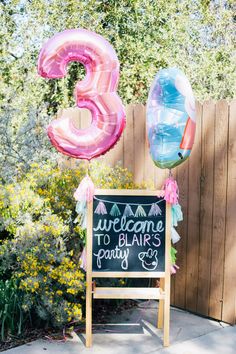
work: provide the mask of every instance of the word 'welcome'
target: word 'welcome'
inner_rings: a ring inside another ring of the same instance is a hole
[[[93,232],[102,231],[108,232],[113,231],[117,233],[124,231],[138,233],[156,233],[164,231],[164,228],[162,220],[155,222],[151,220],[137,221],[131,220],[133,219],[128,220],[124,215],[121,219],[117,218],[113,220],[104,218],[105,219],[99,219],[96,226],[94,226],[93,230],[95,231]]]

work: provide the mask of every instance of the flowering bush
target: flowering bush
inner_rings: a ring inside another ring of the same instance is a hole
[[[2,239],[0,246],[0,276],[5,280],[12,279],[19,285],[19,289],[24,293],[22,308],[27,313],[31,312],[37,320],[44,321],[51,325],[58,327],[74,321],[81,320],[84,301],[85,285],[85,276],[79,265],[79,259],[85,236],[85,232],[73,222],[76,217],[75,210],[75,202],[73,194],[79,183],[86,173],[86,165],[81,163],[74,169],[64,170],[48,165],[40,166],[34,163],[27,174],[19,173],[17,178],[13,183],[0,186],[0,227]],[[97,162],[92,164],[90,168],[90,174],[97,188],[137,188],[132,181],[132,176],[129,172],[118,165],[114,169]]]

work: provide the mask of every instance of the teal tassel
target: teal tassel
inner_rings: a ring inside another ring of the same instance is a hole
[[[138,205],[137,209],[135,213],[135,217],[145,217],[146,216],[146,212],[145,211],[141,205]]]
[[[180,236],[177,231],[176,231],[174,227],[171,227],[171,239],[173,244],[177,243],[180,239]]]
[[[84,209],[86,209],[86,201],[78,201],[76,204],[76,209],[75,209],[78,215],[79,214],[84,212]]]
[[[81,227],[82,229],[86,229],[87,227],[87,214],[86,212],[84,216],[83,214],[83,217],[81,219]]]
[[[178,204],[173,204],[171,208],[172,222],[172,226],[177,226],[179,222],[183,220],[183,214],[181,208],[182,207]]]
[[[119,209],[119,208],[116,203],[114,203],[111,209],[110,214],[112,216],[116,217],[121,215],[121,213]]]

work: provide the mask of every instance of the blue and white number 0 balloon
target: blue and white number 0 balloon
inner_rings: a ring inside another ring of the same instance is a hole
[[[191,86],[187,78],[182,71],[176,68],[161,69],[156,76],[149,92],[147,108],[147,124],[148,138],[151,157],[157,167],[170,169],[184,162],[190,155],[194,140],[196,124],[195,115],[195,102]]]

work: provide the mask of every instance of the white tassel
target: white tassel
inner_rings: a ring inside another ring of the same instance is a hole
[[[128,217],[134,216],[134,214],[129,204],[126,204],[126,206],[124,210],[123,216]]]
[[[84,269],[85,272],[87,268],[87,264],[86,251],[86,247],[84,247],[80,257],[80,268]]]
[[[162,212],[159,206],[155,203],[153,203],[150,210],[148,214],[148,216],[154,216],[161,215],[162,213]]]
[[[145,211],[141,205],[138,205],[137,209],[135,213],[135,217],[145,217],[146,216],[146,212]]]
[[[177,243],[180,239],[181,238],[177,231],[176,231],[174,227],[171,227],[171,237],[173,244]]]

